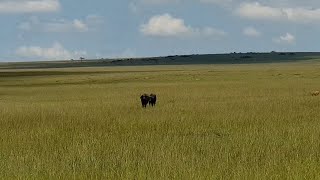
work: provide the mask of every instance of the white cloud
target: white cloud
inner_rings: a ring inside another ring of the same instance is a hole
[[[291,35],[293,34],[287,33],[285,35],[275,38],[273,38],[273,40],[275,43],[284,44],[294,44],[296,40],[295,36]]]
[[[36,58],[40,58],[44,60],[64,60],[74,58],[78,58],[81,56],[85,56],[87,55],[86,51],[72,51],[72,52],[65,49],[60,43],[57,42],[53,44],[52,46],[53,47],[45,48],[38,46],[25,46],[19,47],[16,51],[16,55],[21,56],[19,57]]]
[[[60,4],[59,0],[4,0],[0,1],[0,13],[38,13],[51,12],[55,12],[59,10],[60,8]]]
[[[161,15],[158,15],[151,18],[150,19],[148,23],[142,25],[140,29],[140,30],[143,34],[148,36],[165,37],[193,37],[197,36],[216,37],[220,37],[226,35],[224,31],[216,29],[211,27],[201,28],[195,28],[186,25],[183,19],[175,18],[173,17],[169,14],[165,14]]]
[[[256,29],[253,27],[247,27],[243,29],[243,34],[250,37],[260,37],[261,36],[261,32]]]
[[[238,14],[243,17],[251,19],[261,19],[278,20],[285,17],[285,15],[282,9],[272,8],[273,7],[264,6],[257,2],[253,3],[245,3],[241,4],[239,8],[237,10],[237,14]]]
[[[89,30],[88,26],[83,21],[76,19],[71,23],[73,25],[71,26],[75,28],[74,29],[81,32],[85,32]]]
[[[145,35],[158,36],[178,36],[185,35],[191,33],[191,27],[187,27],[182,19],[174,18],[170,15],[169,14],[165,14],[163,15],[158,15],[151,18],[147,24],[143,24],[141,28],[141,33],[142,31]]]
[[[98,16],[90,15],[91,16],[87,16],[84,20],[77,19],[71,20],[73,21],[63,19],[59,20],[43,21],[39,20],[39,18],[34,16],[29,19],[28,21],[22,23],[17,27],[21,30],[25,31],[46,32],[56,32],[60,33],[67,32],[87,32],[94,29],[102,22],[102,18]]]
[[[259,2],[253,2],[255,3],[248,2],[250,3],[242,3],[236,10],[236,14],[237,14],[242,17],[255,20],[265,20],[282,21],[286,21],[298,23],[312,23],[320,21],[320,9],[312,9],[301,7],[290,8],[286,8],[274,7],[260,4]]]

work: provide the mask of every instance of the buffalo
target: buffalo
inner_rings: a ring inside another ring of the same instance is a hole
[[[149,105],[154,106],[156,105],[157,97],[155,94],[150,94],[149,99]]]
[[[150,99],[149,95],[145,94],[143,94],[142,96],[141,94],[140,100],[141,98],[141,103],[143,108],[146,108],[148,104]]]
[[[154,106],[156,105],[157,97],[155,94],[149,94],[151,95],[145,94],[144,94],[140,96],[141,103],[143,108],[146,108],[148,104],[153,107]]]

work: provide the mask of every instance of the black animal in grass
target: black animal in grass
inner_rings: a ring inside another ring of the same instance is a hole
[[[149,99],[149,105],[154,106],[156,105],[157,98],[155,94],[150,94]]]
[[[141,102],[143,108],[146,108],[149,103],[150,106],[154,106],[156,105],[156,101],[157,99],[155,94],[149,94],[151,95],[146,94],[142,94],[140,98]]]
[[[150,95],[144,94],[142,96],[141,94],[140,100],[141,98],[141,103],[143,108],[146,108],[149,102],[150,97],[148,96]]]

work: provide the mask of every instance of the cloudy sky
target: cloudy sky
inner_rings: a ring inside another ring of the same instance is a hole
[[[189,0],[45,0],[0,0],[0,61],[16,61],[51,60],[67,59],[83,57],[92,58],[131,57],[176,55],[174,54],[194,54],[235,52],[296,51],[319,51],[320,33],[320,0],[314,0]]]

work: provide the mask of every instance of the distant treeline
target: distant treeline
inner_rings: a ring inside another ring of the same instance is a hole
[[[82,58],[78,60],[58,61],[29,62],[9,63],[0,63],[0,69],[18,69],[41,68],[56,68],[79,67],[91,67],[114,66],[130,66],[153,65],[177,65],[200,64],[240,64],[263,63],[293,62],[302,61],[316,59],[320,59],[320,52],[277,52],[273,51],[269,53],[255,53],[257,52],[239,53],[235,52],[226,54],[207,54],[177,55],[173,55],[160,57],[132,58],[108,59],[103,58],[99,59],[86,59]]]

